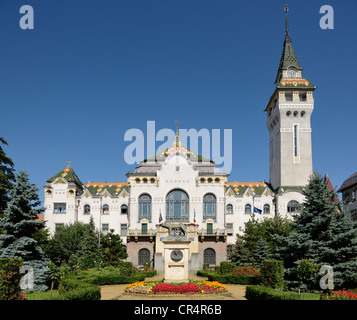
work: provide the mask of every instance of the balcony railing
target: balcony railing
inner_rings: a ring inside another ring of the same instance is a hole
[[[203,236],[211,235],[214,236],[222,236],[227,235],[226,229],[220,229],[216,228],[218,229],[202,229],[198,230],[198,235]]]
[[[154,236],[156,234],[156,230],[152,229],[151,228],[146,230],[140,229],[134,228],[136,229],[128,229],[127,235],[132,236]]]

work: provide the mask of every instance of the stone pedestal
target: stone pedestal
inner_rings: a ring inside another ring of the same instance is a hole
[[[168,237],[163,240],[164,246],[164,263],[165,277],[164,282],[188,282],[189,268],[189,245],[191,241],[186,237],[179,236],[181,237]]]

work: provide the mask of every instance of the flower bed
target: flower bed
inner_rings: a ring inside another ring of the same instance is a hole
[[[156,282],[136,282],[129,285],[125,288],[125,292],[129,293],[140,294],[158,295],[163,294],[217,294],[227,292],[226,287],[220,283],[216,281],[210,281],[192,282],[184,284],[176,284]]]
[[[331,299],[336,300],[357,300],[357,293],[353,291],[349,290],[340,290],[338,291],[333,291],[331,295]]]

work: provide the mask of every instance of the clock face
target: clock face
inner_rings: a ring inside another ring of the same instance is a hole
[[[181,250],[176,250],[178,249],[174,250],[173,250],[170,255],[171,259],[175,262],[180,262],[178,261],[182,260],[183,256],[183,254]]]
[[[293,78],[291,77],[296,77],[297,75],[297,71],[293,69],[289,69],[287,72],[288,77]]]

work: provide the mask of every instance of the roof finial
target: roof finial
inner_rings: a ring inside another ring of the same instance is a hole
[[[176,147],[180,146],[179,145],[179,141],[180,143],[179,138],[179,131],[178,126],[179,128],[179,120],[177,120],[175,121],[176,127],[176,135],[175,139],[176,143]]]
[[[71,162],[69,158],[67,162],[68,163],[68,167],[70,167]]]
[[[286,40],[290,40],[288,25],[288,14],[289,10],[288,5],[286,0],[286,4],[284,10],[284,11],[286,15],[285,22],[285,38]]]

